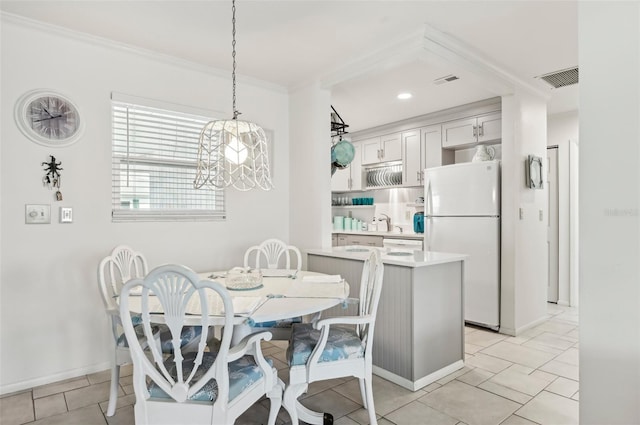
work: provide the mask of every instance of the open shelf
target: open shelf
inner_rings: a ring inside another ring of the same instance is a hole
[[[374,205],[332,205],[332,208],[350,208],[348,209],[355,208],[373,208],[375,207],[375,203]]]

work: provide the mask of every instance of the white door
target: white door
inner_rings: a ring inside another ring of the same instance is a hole
[[[402,160],[402,146],[401,133],[394,133],[380,137],[380,145],[383,162]]]
[[[483,162],[472,162],[449,165],[425,170],[425,183],[426,205],[425,215],[446,216],[499,216],[500,200],[499,169],[499,161],[485,161]]]
[[[557,147],[547,148],[547,177],[546,182],[548,194],[548,210],[547,214],[548,220],[547,247],[548,245],[548,301],[557,303],[558,299],[559,285],[559,219],[558,196],[558,176]]]
[[[377,163],[381,162],[380,153],[380,137],[375,137],[375,138],[364,140],[359,144],[362,146],[362,165]]]
[[[443,155],[441,143],[442,139],[441,125],[435,125],[428,127],[422,129],[422,151],[423,169],[435,167],[443,165],[442,157]],[[424,176],[422,176],[422,180],[424,181]],[[447,152],[453,152],[452,150]]]
[[[478,134],[478,143],[487,142],[495,140],[501,139],[502,135],[501,120],[501,112],[479,117],[478,118],[477,132]]]
[[[420,130],[415,130],[402,133],[403,155],[403,163],[404,167],[403,178],[403,185],[408,186],[419,186],[421,183],[421,178],[422,166],[421,161]]]
[[[500,222],[499,218],[479,217],[437,217],[425,219],[425,250],[465,254],[469,257],[465,260],[464,279],[465,321],[476,323],[494,328],[499,326],[500,270]]]
[[[466,119],[449,122],[442,124],[442,147],[445,148],[472,144],[477,142],[476,128],[477,122],[477,118],[468,118]]]
[[[357,143],[353,144],[355,150],[354,157],[352,161],[349,166],[351,179],[350,184],[350,189],[355,191],[359,191],[363,189],[362,180],[362,176],[363,172],[361,164],[362,160],[362,149],[361,144]]]
[[[346,168],[344,169],[337,169],[335,173],[331,177],[331,191],[349,191],[350,168]]]

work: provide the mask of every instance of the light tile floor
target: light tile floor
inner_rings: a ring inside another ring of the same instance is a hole
[[[507,425],[540,424],[567,425],[578,423],[578,310],[548,304],[549,319],[515,338],[476,328],[466,326],[466,367],[418,391],[412,392],[376,376],[373,383],[375,404],[379,424],[414,425]],[[115,417],[105,417],[109,388],[109,371],[79,377],[0,397],[0,423],[4,425],[25,424],[52,425],[116,425],[134,424],[133,407],[135,397],[131,383],[131,367],[125,367],[120,383],[121,392]],[[312,384],[303,399],[304,404],[315,410],[332,412],[336,425],[368,424],[368,415],[361,405],[358,383],[356,379],[336,379]],[[286,341],[275,341],[264,345],[265,354],[272,358],[283,381],[288,382],[288,372],[284,355]],[[269,400],[264,400],[252,407],[235,423],[245,425],[265,424],[268,416]],[[277,424],[282,425],[291,421],[283,408],[279,413]]]

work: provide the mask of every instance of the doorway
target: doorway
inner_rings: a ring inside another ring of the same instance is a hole
[[[559,214],[558,191],[558,146],[547,147],[547,176],[546,180],[548,196],[548,209],[547,213],[548,221],[547,237],[548,259],[548,302],[557,303],[559,298]]]

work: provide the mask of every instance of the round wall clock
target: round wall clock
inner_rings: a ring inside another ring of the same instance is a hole
[[[81,135],[84,123],[81,119],[78,107],[67,97],[59,93],[48,90],[35,90],[24,94],[17,102],[15,112],[15,118],[18,126],[24,135],[36,143],[50,147],[56,147],[67,146],[77,141]]]

